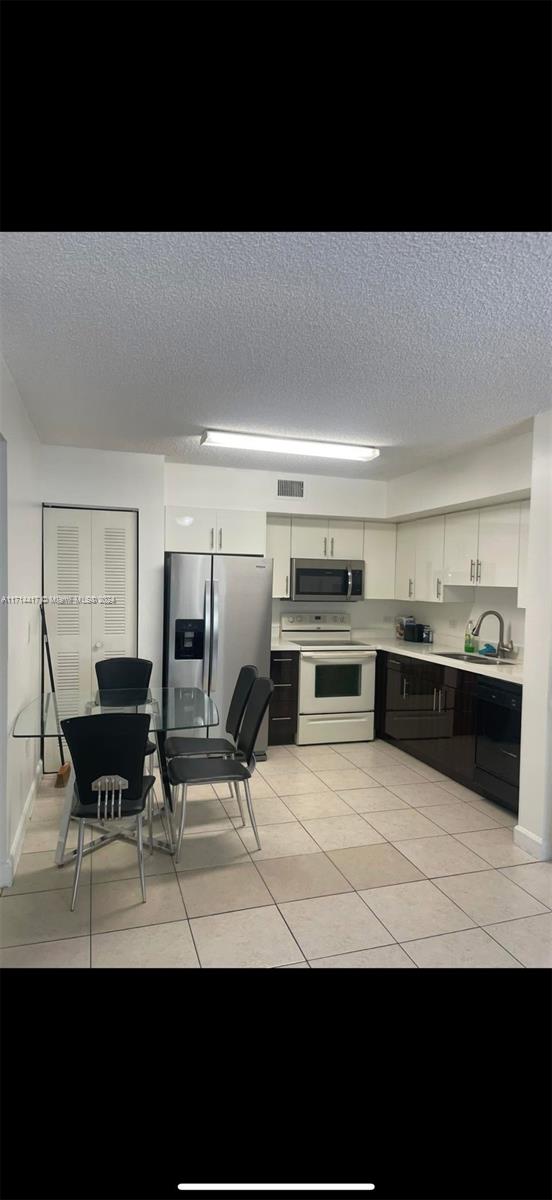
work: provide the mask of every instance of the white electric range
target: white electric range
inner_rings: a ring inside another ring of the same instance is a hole
[[[290,613],[281,615],[281,636],[297,645],[300,653],[299,684],[299,709],[296,744],[333,743],[374,739],[374,707],[376,650],[352,637],[350,616],[338,613]]]

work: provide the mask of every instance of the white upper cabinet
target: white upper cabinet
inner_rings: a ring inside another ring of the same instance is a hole
[[[285,516],[267,515],[267,535],[266,556],[273,559],[273,587],[272,594],[274,598],[288,598],[290,594],[291,527],[291,518]]]
[[[415,522],[415,589],[414,593],[416,600],[443,602],[444,522],[444,516],[429,517]]]
[[[519,550],[518,585],[517,601],[518,607],[525,608],[527,603],[527,569],[528,551],[530,508],[530,501],[523,501],[520,506],[520,527]]]
[[[292,517],[291,542],[292,558],[308,558],[321,559],[329,556],[328,531],[329,527],[328,518],[312,518]]]
[[[266,513],[241,510],[217,510],[200,508],[168,506],[165,511],[165,550],[193,553],[216,553],[264,555],[266,548]]]
[[[337,520],[331,519],[328,526],[328,556],[336,559],[363,560],[363,543],[364,535],[363,522],[354,520]]]
[[[395,598],[405,600],[415,600],[416,566],[416,539],[417,535],[416,522],[406,522],[397,525],[396,550]]]
[[[396,526],[392,524],[382,524],[371,522],[364,522],[364,534],[363,557],[365,565],[365,582],[364,599],[394,599],[395,593]]]
[[[513,503],[480,509],[479,516],[478,568],[476,582],[479,586],[490,587],[517,587],[518,582],[520,503]]]
[[[293,558],[335,559],[362,560],[363,554],[363,522],[355,520],[300,517],[292,517],[291,545]]]
[[[217,510],[216,553],[265,555],[266,549],[266,513],[243,510]]]
[[[447,585],[458,586],[475,584],[478,552],[479,510],[469,510],[445,515],[444,554],[444,580]]]

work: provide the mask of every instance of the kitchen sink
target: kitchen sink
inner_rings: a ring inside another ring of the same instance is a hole
[[[490,655],[478,655],[460,652],[452,652],[450,653],[442,653],[436,656],[443,658],[449,658],[454,660],[473,663],[477,665],[485,665],[489,664],[496,665],[512,665],[513,660],[500,658]]]

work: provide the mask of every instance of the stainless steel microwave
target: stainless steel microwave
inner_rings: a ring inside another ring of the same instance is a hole
[[[354,601],[363,599],[364,585],[364,562],[359,560],[339,560],[291,559],[291,599],[298,601],[324,600],[329,601]]]

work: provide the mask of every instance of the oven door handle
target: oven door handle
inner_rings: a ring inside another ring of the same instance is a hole
[[[350,600],[352,593],[352,581],[353,583],[352,574],[352,570],[349,566],[347,569],[348,583],[347,594],[346,598]]]
[[[369,651],[358,653],[345,653],[341,654],[337,653],[320,654],[308,653],[302,652],[301,657],[304,661],[322,664],[347,663],[354,665],[375,659],[376,655],[376,651]]]

